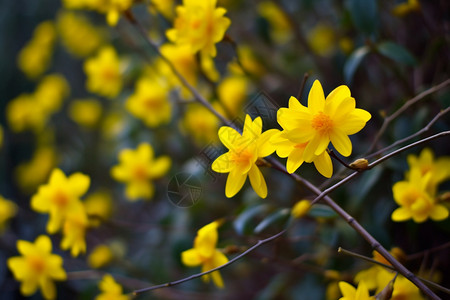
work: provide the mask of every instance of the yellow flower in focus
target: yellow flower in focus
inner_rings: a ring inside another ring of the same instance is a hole
[[[362,109],[355,108],[355,99],[351,97],[349,88],[344,85],[340,86],[335,89],[325,98],[320,82],[317,79],[313,84],[308,97],[308,107],[303,106],[295,97],[291,97],[289,101],[289,108],[280,108],[277,117],[278,122],[284,129],[280,136],[297,144],[308,143],[304,149],[303,158],[304,162],[311,162],[326,150],[330,141],[338,152],[344,156],[349,156],[352,151],[352,145],[348,136],[356,133],[360,131],[371,117],[370,113]]]
[[[189,105],[186,111],[183,119],[180,125],[185,131],[193,137],[195,142],[200,145],[205,145],[209,143],[216,143],[218,140],[217,133],[220,123],[217,117],[201,104],[195,103]],[[219,112],[221,107],[218,107],[215,102],[213,105]]]
[[[317,54],[321,56],[329,56],[335,49],[336,43],[335,33],[332,26],[322,23],[320,23],[310,31],[307,36],[308,43],[312,51]]]
[[[22,295],[27,296],[31,296],[39,287],[45,299],[56,299],[56,289],[53,280],[66,280],[67,276],[63,268],[63,259],[59,256],[51,253],[52,249],[51,239],[48,236],[42,235],[36,239],[34,243],[22,240],[17,241],[17,247],[21,256],[10,257],[7,261],[8,268],[11,270],[16,280],[21,281],[21,285],[20,290]]]
[[[18,67],[28,78],[35,79],[44,73],[48,68],[53,51],[54,44],[56,37],[56,31],[55,26],[52,21],[44,21],[35,28],[32,39],[21,50],[18,55]]]
[[[224,145],[229,151],[216,159],[212,164],[212,170],[219,173],[229,173],[226,184],[225,191],[226,197],[231,198],[242,188],[248,175],[251,184],[255,192],[262,198],[267,197],[267,186],[264,178],[256,163],[258,159],[268,156],[274,152],[275,148],[269,141],[271,137],[278,132],[275,128],[262,133],[262,119],[258,116],[253,122],[249,115],[246,115],[242,135],[233,128],[226,126],[221,127],[218,132],[219,138]]]
[[[358,287],[355,289],[353,286],[346,282],[342,281],[339,282],[339,287],[343,297],[339,298],[339,300],[375,300],[375,297],[370,296],[369,293],[368,289],[363,281],[359,283]]]
[[[2,196],[0,194],[0,233],[3,231],[6,226],[7,222],[16,215],[17,211],[17,207],[15,203],[6,199]]]
[[[81,253],[86,253],[86,247],[85,234],[88,227],[88,218],[84,206],[75,206],[73,210],[69,211],[66,216],[63,227],[63,238],[61,242],[61,249],[66,250],[70,248],[71,250],[71,256],[76,257]]]
[[[166,34],[169,40],[180,45],[184,44],[189,45],[192,53],[196,53],[200,51],[202,55],[216,57],[216,49],[215,44],[222,40],[231,22],[228,18],[224,17],[227,10],[221,7],[216,7],[216,0],[183,0],[183,6],[176,6],[176,18],[174,22],[174,28],[168,30]]]
[[[122,286],[115,282],[114,278],[111,275],[107,274],[101,279],[103,280],[99,283],[99,287],[102,293],[98,295],[95,299],[96,300],[126,300],[131,299],[126,295],[124,295],[122,290]]]
[[[218,86],[217,89],[218,98],[224,107],[227,113],[229,113],[231,118],[237,118],[242,110],[243,104],[246,100],[249,87],[249,80],[244,76],[237,76],[230,76],[223,79]]]
[[[105,46],[99,50],[98,55],[85,61],[84,68],[87,77],[86,88],[89,91],[108,98],[114,98],[119,94],[122,88],[122,76],[120,70],[120,60],[114,48],[110,46]]]
[[[414,222],[419,223],[423,222],[430,218],[435,221],[440,221],[446,219],[449,214],[448,208],[435,202],[434,196],[428,193],[427,188],[432,175],[431,171],[422,176],[421,170],[417,168],[410,171],[408,180],[395,183],[393,187],[393,195],[395,202],[401,206],[393,212],[391,217],[393,221],[399,222],[408,220],[412,218]]]
[[[271,29],[270,36],[272,40],[279,44],[285,43],[292,38],[292,33],[291,26],[288,19],[285,14],[278,5],[271,1],[264,1],[259,3],[257,9],[259,14],[263,17],[269,22]]]
[[[22,191],[24,191],[27,193],[34,193],[37,187],[42,184],[47,180],[49,175],[52,170],[57,164],[57,155],[55,151],[52,147],[48,146],[41,146],[34,151],[32,159],[28,162],[22,163],[16,167],[15,172],[15,179]]]
[[[98,269],[103,267],[107,265],[112,261],[113,257],[113,253],[110,248],[106,245],[101,244],[95,247],[89,255],[88,258],[88,264],[91,268]]]
[[[56,112],[61,108],[63,100],[69,95],[70,91],[69,83],[67,81],[62,75],[58,74],[52,74],[44,77],[39,83],[34,93],[36,104],[42,107],[45,112],[50,115]]]
[[[100,225],[101,221],[105,221],[108,220],[112,213],[112,198],[111,194],[107,191],[100,190],[91,194],[85,199],[84,204],[85,210],[89,217],[93,217],[89,221],[91,227],[96,227]]]
[[[194,240],[194,247],[181,253],[181,257],[183,264],[189,267],[195,267],[201,265],[202,267],[202,273],[220,266],[228,262],[228,259],[220,250],[216,249],[216,246],[218,238],[218,233],[217,229],[221,225],[221,221],[215,221],[208,224],[198,230],[196,238]],[[205,282],[209,282],[211,276],[215,285],[220,288],[224,287],[223,280],[219,271],[215,271],[201,277]]]
[[[47,232],[54,233],[60,229],[68,215],[72,211],[79,211],[83,209],[80,197],[86,193],[90,184],[90,178],[86,175],[79,173],[74,173],[68,177],[59,169],[54,169],[51,174],[48,184],[40,186],[37,192],[31,199],[31,208],[38,212],[45,213],[49,213],[49,220],[47,224]]]
[[[291,215],[295,218],[300,218],[306,215],[309,211],[311,207],[311,203],[310,201],[305,199],[306,200],[301,200],[297,202],[294,206],[291,211]]]
[[[150,3],[149,9],[152,14],[156,14],[156,12],[157,12],[161,13],[164,17],[170,20],[172,20],[174,16],[174,0],[151,0]]]
[[[47,121],[48,115],[43,107],[37,104],[34,95],[28,94],[22,94],[17,97],[13,99],[7,104],[6,109],[6,115],[9,126],[13,132],[21,132],[30,129],[34,130],[36,132],[42,131]]]
[[[446,156],[435,159],[434,155],[431,149],[425,147],[421,152],[419,156],[411,154],[407,156],[407,161],[410,169],[419,169],[422,176],[429,172],[431,173],[430,178],[428,182],[427,191],[432,195],[436,193],[438,185],[449,178],[450,178],[450,157]],[[408,178],[409,174],[408,172],[405,177]]]
[[[153,79],[147,78],[141,78],[136,84],[135,93],[130,96],[126,101],[125,106],[128,111],[134,116],[142,120],[148,127],[155,127],[170,122],[172,108],[169,99],[169,89]]]
[[[126,183],[126,195],[130,200],[134,201],[140,198],[151,199],[154,193],[153,179],[161,178],[169,170],[171,163],[169,156],[162,156],[155,159],[154,156],[153,149],[150,144],[145,143],[141,143],[136,150],[128,149],[122,150],[119,154],[119,165],[114,166],[111,170],[111,175],[115,180]]]
[[[101,117],[102,113],[102,106],[99,100],[93,99],[76,99],[71,102],[68,109],[69,114],[70,118],[81,126],[88,128],[95,128],[99,121]]]
[[[93,25],[83,15],[72,12],[65,11],[58,14],[57,23],[57,28],[64,46],[65,46],[69,53],[77,57],[83,58],[89,56],[99,48],[104,42],[103,33]]]
[[[403,2],[398,4],[392,9],[392,13],[398,17],[402,17],[411,13],[420,11],[421,9],[420,2],[417,0],[407,0]]]

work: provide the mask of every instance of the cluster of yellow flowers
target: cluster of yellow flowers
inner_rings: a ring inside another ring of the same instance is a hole
[[[84,9],[93,10],[106,15],[107,23],[111,26],[115,26],[119,20],[121,13],[127,10],[132,6],[133,2],[132,0],[63,0],[64,6],[69,9]]]
[[[430,218],[435,221],[440,221],[446,219],[449,214],[448,208],[439,202],[439,198],[437,194],[439,184],[446,180],[450,177],[450,157],[443,157],[435,160],[432,151],[426,147],[421,153],[419,157],[412,155],[408,155],[409,170],[406,175],[406,180],[395,183],[393,187],[393,195],[395,202],[401,206],[392,213],[392,220],[398,222],[413,219],[414,222],[419,223],[423,222]]]

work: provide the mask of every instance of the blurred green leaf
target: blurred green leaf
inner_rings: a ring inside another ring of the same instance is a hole
[[[413,55],[406,49],[402,46],[393,42],[387,41],[389,42],[385,42],[378,44],[377,48],[380,54],[393,60],[401,64],[410,65],[416,65],[417,61]]]
[[[365,56],[369,53],[370,49],[366,46],[362,46],[354,51],[349,57],[346,62],[344,66],[344,78],[348,85],[349,84],[350,84],[353,78],[355,72],[358,67]]]
[[[272,226],[273,225],[283,224],[286,222],[290,215],[290,210],[286,208],[278,210],[262,220],[254,229],[254,233],[260,233],[266,229],[267,228]]]
[[[326,205],[320,204],[315,204],[311,209],[308,214],[308,215],[312,217],[329,218],[333,218],[337,217],[337,215],[331,208]]]
[[[269,206],[266,204],[260,204],[262,205],[253,206],[246,209],[237,217],[233,223],[233,226],[237,233],[243,235],[243,234],[247,234],[252,232],[252,229],[250,225],[251,221],[254,220],[255,217],[264,212],[266,212]]]
[[[349,0],[347,3],[347,8],[348,8],[353,22],[356,28],[361,32],[366,35],[371,35],[375,30],[377,26],[378,12],[377,5],[375,0]]]

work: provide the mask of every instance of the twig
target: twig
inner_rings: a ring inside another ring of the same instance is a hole
[[[378,261],[366,256],[361,255],[357,253],[339,247],[338,249],[338,253],[339,253],[351,256],[380,266],[393,271],[398,271],[393,266],[384,264],[384,263]],[[421,277],[417,275],[415,275],[416,277],[427,285],[431,287],[446,293],[450,295],[450,289],[447,288]]]
[[[396,111],[389,116],[385,117],[381,127],[373,141],[371,145],[366,153],[372,152],[381,136],[382,136],[390,123],[407,109],[413,105],[427,96],[440,90],[444,88],[450,84],[450,79],[447,80],[435,86],[428,89],[417,95],[409,100]]]
[[[308,73],[304,73],[303,79],[299,90],[298,93],[297,98],[300,102],[301,97],[303,93],[306,82],[309,77],[309,74]]]
[[[444,244],[431,249],[429,249],[425,251],[409,255],[405,258],[408,260],[411,260],[419,258],[425,255],[425,254],[439,251],[443,250],[447,248],[450,248],[450,242],[448,242]]]
[[[287,229],[284,229],[278,233],[264,240],[260,240],[254,245],[239,255],[230,260],[226,263],[222,265],[207,271],[200,273],[195,274],[185,278],[175,281],[150,287],[137,290],[133,291],[133,295],[137,295],[146,292],[166,287],[174,286],[200,277],[207,274],[214,272],[226,267],[231,264],[240,259],[249,253],[256,249],[262,245],[267,243],[277,238],[285,233]]]

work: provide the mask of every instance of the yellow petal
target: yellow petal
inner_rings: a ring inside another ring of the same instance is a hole
[[[169,169],[171,165],[171,161],[170,157],[166,156],[161,156],[154,161],[151,166],[151,178],[159,178],[163,176]]]
[[[270,141],[272,137],[280,132],[278,129],[270,129],[261,134],[261,135],[257,141],[258,157],[265,157],[270,155],[274,152],[276,148]]]
[[[73,194],[77,196],[78,197],[86,193],[88,189],[90,184],[90,177],[81,173],[74,173],[68,178],[68,182],[69,188]]]
[[[45,235],[40,235],[35,241],[35,246],[39,249],[44,252],[49,253],[52,251],[52,245],[51,241],[49,237]]]
[[[321,155],[317,156],[313,161],[316,168],[319,172],[321,174],[325,177],[329,178],[331,177],[333,172],[333,168],[332,161],[329,155],[325,150]]]
[[[444,206],[439,204],[435,204],[430,214],[431,219],[435,221],[440,221],[445,219],[449,216],[449,212],[447,208]]]
[[[233,149],[235,143],[237,139],[241,137],[241,134],[234,129],[230,127],[226,126],[222,126],[219,130],[218,134],[219,138],[223,144],[227,149]]]
[[[230,152],[228,152],[221,155],[212,163],[211,167],[213,171],[220,173],[227,173],[231,171],[232,164],[230,158]]]
[[[341,292],[344,297],[349,297],[349,299],[355,299],[356,290],[353,286],[346,282],[342,281],[341,280],[338,284]]]
[[[52,280],[46,277],[41,277],[39,281],[39,286],[40,284],[41,291],[45,299],[55,299],[56,297],[56,290],[55,285]]]
[[[350,140],[346,134],[336,129],[335,129],[331,135],[330,134],[330,139],[335,149],[342,155],[346,157],[350,155],[352,151],[352,144]]]
[[[195,249],[193,248],[182,252],[181,255],[181,259],[183,264],[189,267],[194,267],[200,265],[202,262],[201,256],[200,256],[198,251]]]
[[[295,148],[294,148],[288,157],[286,167],[287,171],[291,174],[293,173],[303,164],[304,160],[303,158],[304,148],[299,148],[301,149]]]
[[[24,280],[26,281],[22,281],[22,283],[20,287],[21,294],[25,296],[30,296],[35,293],[38,287],[38,282],[35,280]]]
[[[405,221],[411,218],[411,212],[407,209],[403,207],[399,207],[392,213],[391,218],[393,221],[400,222]]]
[[[261,172],[258,167],[254,164],[250,170],[249,172],[249,176],[250,182],[255,192],[262,198],[266,198],[267,194],[267,186],[263,176]]]
[[[227,178],[225,190],[225,193],[226,197],[230,198],[237,194],[244,184],[247,176],[246,172],[245,174],[244,174],[237,172],[236,173],[233,169],[229,174]]]
[[[305,148],[304,152],[303,157],[306,162],[312,162],[315,157],[315,153],[319,145],[322,145],[329,141],[328,137],[323,136],[319,135],[315,135],[311,141],[309,141],[309,142]]]
[[[308,96],[308,107],[313,115],[319,112],[324,110],[325,104],[325,98],[322,86],[318,80],[315,80],[312,86]]]
[[[333,90],[326,98],[326,100],[325,113],[329,115],[334,115],[338,106],[342,100],[351,97],[351,93],[348,87],[344,85],[341,85]]]

